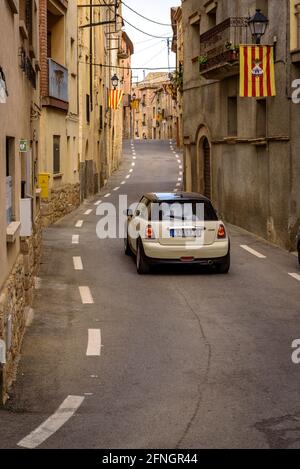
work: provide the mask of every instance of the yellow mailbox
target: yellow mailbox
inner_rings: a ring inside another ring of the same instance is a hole
[[[39,187],[41,190],[41,198],[44,199],[48,199],[49,197],[49,186],[50,174],[48,173],[39,173],[38,178],[38,183]]]

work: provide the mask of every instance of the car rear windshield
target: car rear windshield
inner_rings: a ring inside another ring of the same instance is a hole
[[[218,219],[217,215],[211,203],[207,201],[195,200],[176,200],[174,201],[162,201],[151,204],[151,221],[158,221],[179,220],[186,221],[190,220],[197,221],[217,221]]]

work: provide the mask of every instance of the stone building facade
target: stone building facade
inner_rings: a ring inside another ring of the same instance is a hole
[[[16,371],[23,336],[33,298],[34,278],[37,274],[41,252],[40,192],[37,185],[38,169],[41,146],[39,128],[41,110],[39,96],[39,38],[38,34],[39,16],[39,2],[32,0],[4,0],[0,6],[0,28],[2,36],[5,40],[0,43],[0,152],[1,156],[0,163],[0,352],[0,402],[5,402]]]
[[[222,217],[276,244],[288,249],[293,249],[296,230],[300,223],[300,162],[299,158],[300,136],[299,130],[300,108],[293,99],[293,80],[300,78],[299,61],[299,2],[291,1],[281,3],[279,16],[277,0],[214,1],[184,0],[182,5],[184,52],[183,115],[184,122],[185,188],[203,193],[212,199]],[[261,99],[239,97],[239,67],[238,46],[242,43],[252,43],[252,38],[246,20],[249,14],[253,14],[258,7],[269,20],[269,26],[261,43],[275,45],[275,65],[277,96]]]
[[[120,89],[124,86],[124,70],[118,67],[126,67],[133,49],[127,45],[131,42],[125,32],[121,30],[122,24],[119,16],[121,12],[121,4],[118,5],[117,9],[103,6],[95,8],[86,7],[86,0],[78,0],[78,21],[79,31],[78,42],[79,94],[79,151],[81,200],[97,193],[106,182],[109,177],[119,166],[122,152],[123,134],[123,108],[121,104],[118,110],[110,110],[108,104],[109,92],[112,87],[111,79],[114,74],[118,76]],[[92,21],[94,23],[108,22],[108,24],[90,28],[81,27],[88,24]]]
[[[175,135],[177,145],[179,148],[183,148],[183,73],[184,55],[183,39],[182,8],[180,7],[171,8],[171,22],[173,30],[172,50],[176,55],[176,69],[173,81],[177,91],[176,100],[176,112],[175,116],[176,120],[176,137]]]
[[[78,84],[77,44],[77,1],[69,2],[65,0],[39,0],[39,11],[40,27],[39,31],[40,43],[40,57],[41,79],[40,83],[41,105],[40,132],[40,153],[39,172],[48,175],[49,181],[49,196],[42,199],[42,220],[45,227],[80,204],[79,189],[78,125],[79,119]],[[67,201],[64,206],[61,201]]]
[[[119,54],[120,66],[123,67],[120,71],[121,81],[124,93],[123,104],[123,138],[127,139],[131,138],[132,134],[132,112],[131,108],[132,90],[132,78],[131,61],[131,57],[134,53],[134,47],[132,42],[129,37],[125,31],[123,31],[122,34],[121,48]]]

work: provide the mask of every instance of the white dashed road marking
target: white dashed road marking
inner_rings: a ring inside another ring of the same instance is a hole
[[[83,220],[78,220],[75,225],[76,228],[79,228],[83,226]]]
[[[21,440],[18,444],[18,446],[30,449],[36,448],[40,445],[57,431],[71,418],[82,403],[85,397],[81,396],[75,396],[69,395],[63,402],[54,414],[53,414],[38,427],[27,436]]]
[[[83,265],[82,260],[80,256],[74,256],[73,259],[74,270],[83,270]]]
[[[128,175],[127,174],[126,179],[129,179],[130,177],[130,175]]]
[[[100,205],[102,201],[100,200],[94,203],[96,204],[93,205],[97,206]]]
[[[104,196],[106,198],[107,198],[112,194],[109,193]]]
[[[265,259],[267,257],[262,254],[246,245],[241,245],[240,247],[248,252],[261,259]]]
[[[122,181],[121,184],[122,185],[126,184],[126,181]]]
[[[80,294],[81,298],[83,304],[93,304],[94,302],[91,292],[89,287],[85,286],[80,286],[79,289]]]
[[[116,187],[112,190],[117,191],[121,188],[119,187],[120,186]]]
[[[132,173],[133,171],[133,169],[131,169],[130,168],[129,173]]]
[[[88,342],[86,354],[88,356],[100,356],[101,354],[101,346],[102,348],[101,341],[101,333],[100,329],[89,329],[88,332]]]
[[[84,211],[84,215],[90,215],[91,214],[93,210],[92,209],[88,209],[88,211],[87,209],[85,213]]]
[[[295,279],[299,281],[300,283],[300,274],[294,273],[289,273],[289,277],[290,276]]]
[[[72,235],[72,244],[79,244],[79,235]]]

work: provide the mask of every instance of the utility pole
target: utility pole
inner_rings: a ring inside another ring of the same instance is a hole
[[[167,38],[167,45],[168,61],[168,69],[170,69],[170,38]]]

